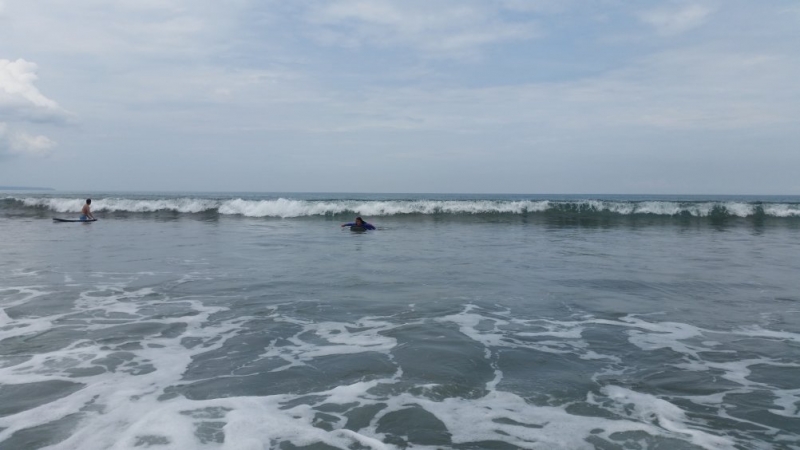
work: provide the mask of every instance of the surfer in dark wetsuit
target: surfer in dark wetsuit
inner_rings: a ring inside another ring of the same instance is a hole
[[[374,226],[366,222],[360,217],[356,217],[355,222],[347,223],[341,225],[341,227],[347,227],[345,226],[354,227],[358,227],[363,228],[366,230],[375,230]]]
[[[91,200],[92,199],[87,199],[85,204],[83,207],[81,212],[82,214],[79,219],[82,221],[89,220],[95,220],[95,219],[90,210]]]

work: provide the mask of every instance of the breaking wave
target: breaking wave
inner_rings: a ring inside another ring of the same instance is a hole
[[[555,214],[579,216],[650,216],[673,217],[757,217],[800,218],[800,203],[776,203],[733,201],[662,201],[658,200],[636,201],[601,200],[347,200],[301,200],[288,198],[266,199],[222,199],[183,197],[152,199],[110,197],[93,200],[92,208],[96,212],[117,212],[140,213],[167,212],[184,214],[213,213],[232,216],[287,218],[360,214],[372,217],[406,215],[460,215],[503,214],[518,215]],[[7,197],[2,201],[3,209],[47,210],[59,213],[78,213],[85,201],[81,198],[25,197]]]

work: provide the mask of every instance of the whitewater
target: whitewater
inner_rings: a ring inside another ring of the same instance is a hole
[[[764,216],[769,217],[800,217],[800,199],[788,197],[707,197],[675,199],[642,199],[638,197],[608,196],[612,199],[599,199],[586,196],[529,196],[499,195],[494,198],[480,198],[488,196],[458,196],[407,194],[403,198],[375,195],[360,199],[348,198],[346,194],[327,198],[322,194],[296,194],[292,197],[276,197],[269,195],[248,194],[244,196],[215,197],[169,195],[162,194],[117,196],[113,194],[93,199],[93,210],[98,211],[142,213],[163,211],[192,214],[210,212],[225,215],[239,215],[247,217],[272,217],[283,218],[338,215],[348,213],[376,216],[450,214],[521,214],[554,213],[636,215],[709,217],[715,215],[738,217]],[[24,196],[6,196],[3,200],[8,206],[46,209],[62,213],[79,212],[84,202],[82,198],[41,195]]]

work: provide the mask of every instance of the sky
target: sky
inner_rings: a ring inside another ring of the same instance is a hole
[[[800,194],[800,2],[794,0],[758,2],[747,0],[682,1],[468,0],[116,0],[0,0],[0,185],[42,186],[69,191],[186,191],[657,194]]]

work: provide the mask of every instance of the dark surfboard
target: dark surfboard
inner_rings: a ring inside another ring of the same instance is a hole
[[[368,230],[364,227],[356,226],[351,226],[350,229],[350,231],[357,232],[364,232]]]
[[[97,220],[95,219],[89,219],[85,220],[75,219],[67,219],[57,218],[53,218],[54,223],[55,222],[93,222]]]

